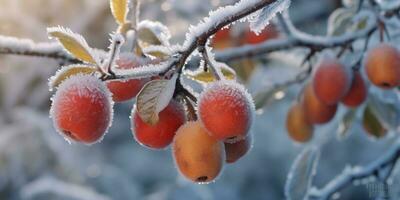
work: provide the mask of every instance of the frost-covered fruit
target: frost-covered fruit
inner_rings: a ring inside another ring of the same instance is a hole
[[[337,104],[331,105],[327,105],[318,99],[311,84],[308,84],[305,88],[303,92],[302,105],[306,114],[307,118],[308,121],[312,124],[321,124],[329,122],[334,116],[336,112],[337,108]]]
[[[173,141],[172,150],[173,156],[178,169],[184,177],[194,182],[201,183],[207,183],[213,181],[218,176],[222,169],[225,154],[224,150],[223,143],[210,136],[201,124],[202,123],[195,121],[197,122],[189,122],[179,128]]]
[[[307,119],[307,117],[303,107],[300,103],[294,103],[290,108],[286,118],[286,127],[289,135],[292,140],[302,143],[307,142],[312,138],[313,134],[313,126]]]
[[[367,96],[367,88],[363,79],[360,73],[361,72],[355,71],[354,74],[352,83],[351,87],[349,91],[346,95],[342,100],[342,103],[347,106],[350,107],[356,107],[363,103],[365,100]]]
[[[111,96],[104,83],[96,77],[89,75],[78,74],[69,78],[61,83],[57,91],[52,99],[50,114],[57,131],[61,133],[68,140],[90,144],[100,140],[105,134],[112,121],[112,106],[113,104]]]
[[[242,138],[247,135],[252,123],[253,114],[254,110],[254,106],[250,96],[242,86],[233,81],[218,81],[213,83],[212,83],[204,90],[199,99],[198,108],[198,116],[204,127],[208,130],[210,135],[219,140],[233,140],[238,137]]]
[[[400,53],[395,47],[387,43],[383,43],[369,50],[366,56],[365,63],[365,67],[366,73],[370,81],[375,85],[381,88],[386,89],[390,89],[400,85]]]
[[[135,108],[133,108],[131,116],[131,130],[134,135],[136,141],[141,144],[150,148],[157,149],[162,149],[166,147],[171,143],[176,132],[179,127],[184,124],[185,120],[185,114],[183,106],[176,101],[172,100],[166,108],[159,113],[159,120],[157,124],[153,125],[148,124],[143,121],[140,117]]]
[[[314,91],[317,97],[324,103],[328,105],[332,105],[337,103],[346,95],[349,90],[351,85],[352,77],[351,71],[345,67],[336,59],[326,58],[321,61],[314,75],[313,80],[313,85]]]
[[[225,159],[226,163],[233,163],[237,161],[245,155],[248,153],[251,148],[252,142],[252,136],[253,135],[249,134],[244,139],[237,141],[233,143],[226,142],[224,143],[225,151]]]
[[[118,80],[111,80],[106,82],[108,88],[111,92],[113,95],[113,100],[116,102],[121,102],[129,100],[133,98],[139,93],[141,89],[149,80],[148,78],[142,78],[144,79],[140,79]],[[131,69],[142,66],[141,65],[141,63],[138,59],[126,57],[122,57],[117,60],[116,61],[116,68],[119,69]]]

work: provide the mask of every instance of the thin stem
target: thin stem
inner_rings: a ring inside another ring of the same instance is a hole
[[[310,199],[317,199],[326,200],[330,198],[333,194],[341,190],[352,183],[355,180],[360,180],[367,177],[379,174],[379,172],[387,167],[395,164],[400,156],[400,140],[398,140],[391,148],[380,157],[374,161],[367,165],[363,167],[354,167],[345,169],[343,172],[333,179],[321,189],[313,188],[310,193]],[[394,167],[390,167],[387,173],[390,175]],[[386,176],[386,178],[390,176]]]

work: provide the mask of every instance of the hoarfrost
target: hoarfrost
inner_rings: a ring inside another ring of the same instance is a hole
[[[270,22],[276,15],[278,13],[280,13],[288,9],[290,5],[291,1],[289,0],[278,0],[272,4],[258,11],[251,15],[249,15],[248,20],[250,23],[250,29],[257,35],[262,32],[262,31]]]
[[[65,81],[61,83],[57,91],[51,99],[52,103],[50,111],[50,116],[53,120],[53,125],[57,132],[67,140],[67,142],[72,143],[73,139],[64,134],[60,127],[58,127],[57,123],[57,119],[62,112],[58,102],[69,102],[74,101],[74,98],[70,98],[67,94],[72,92],[78,96],[82,97],[86,97],[90,98],[92,102],[96,102],[103,105],[103,109],[110,114],[108,117],[108,124],[104,133],[101,138],[96,141],[92,143],[87,143],[90,145],[101,141],[108,131],[111,126],[113,119],[113,106],[112,95],[109,91],[104,83],[94,76],[81,74],[78,74],[71,77]]]

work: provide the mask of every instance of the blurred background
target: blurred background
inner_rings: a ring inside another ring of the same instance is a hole
[[[78,144],[68,144],[54,129],[49,116],[50,96],[47,81],[59,67],[60,63],[51,59],[4,55],[0,55],[0,199],[9,200],[27,199],[84,200],[138,199],[157,200],[183,200],[192,199],[207,200],[220,199],[239,200],[284,199],[284,184],[291,166],[296,156],[304,146],[295,144],[288,138],[285,127],[285,117],[290,105],[295,98],[301,86],[293,86],[285,93],[280,93],[266,106],[258,112],[253,130],[254,142],[251,152],[235,164],[225,166],[223,173],[215,183],[204,185],[189,183],[182,178],[175,169],[170,150],[160,151],[148,150],[135,142],[131,133],[129,115],[134,101],[115,105],[115,116],[112,128],[101,143],[90,146]],[[117,27],[111,15],[108,0],[0,0],[0,34],[32,39],[39,42],[47,42],[46,27],[60,25],[71,28],[75,32],[81,33],[92,47],[104,49],[108,46],[108,34]],[[323,144],[320,162],[314,184],[320,188],[348,165],[365,164],[374,160],[390,145],[391,137],[376,141],[368,137],[360,127],[358,120],[354,122],[345,139],[338,139],[337,132],[340,124],[338,120],[317,129],[313,143]],[[181,43],[190,24],[195,24],[211,10],[235,1],[231,0],[143,0],[141,19],[160,20],[170,28],[173,43]],[[290,54],[284,62],[281,54],[265,55],[265,61],[257,63],[242,81],[254,93],[272,84],[292,77],[298,70],[299,63],[303,57]],[[328,0],[296,0],[291,4],[290,13],[295,25],[304,31],[315,34],[325,34],[327,16],[340,5],[340,1]],[[340,199],[373,199],[368,193],[366,186],[355,183],[336,196]],[[389,191],[399,194],[400,188],[396,187]],[[392,180],[397,184],[399,178],[395,176]]]

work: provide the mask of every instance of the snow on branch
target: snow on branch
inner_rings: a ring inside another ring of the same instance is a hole
[[[350,33],[338,36],[316,36],[299,31],[292,23],[287,13],[286,12],[282,14],[278,14],[278,19],[288,37],[281,39],[268,40],[262,43],[251,45],[245,45],[240,47],[232,48],[216,53],[216,59],[220,61],[227,62],[233,60],[257,56],[276,51],[289,49],[296,47],[304,47],[319,51],[327,48],[342,47],[347,45],[359,39],[365,38],[377,29],[376,17],[371,12],[367,15],[372,18],[369,22],[366,27],[360,30]]]
[[[35,43],[29,39],[21,39],[13,37],[3,36],[0,35],[0,54],[7,54],[20,55],[31,56],[46,57],[50,58],[66,60],[67,61],[76,62],[77,60],[72,57],[65,52],[61,46],[61,45],[55,42],[49,43]]]
[[[381,156],[374,161],[369,164],[365,166],[361,166],[349,167],[345,168],[343,172],[337,176],[323,187],[324,188],[318,189],[314,187],[310,190],[310,199],[326,200],[330,198],[334,194],[349,185],[354,181],[363,179],[372,176],[376,176],[379,178],[383,178],[385,182],[387,178],[390,175],[393,168],[400,156],[400,139],[398,139],[392,147],[386,152]],[[384,174],[382,177],[382,172]]]

